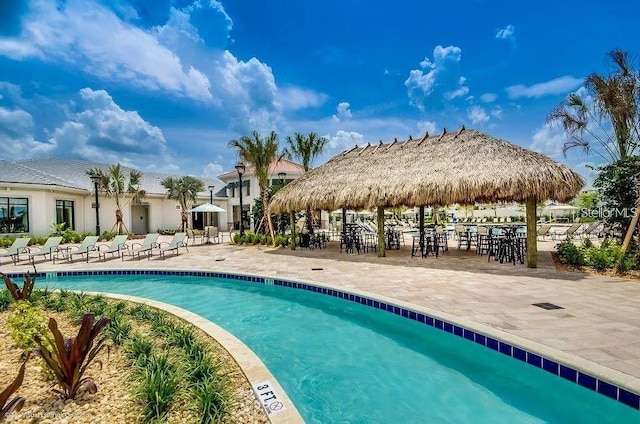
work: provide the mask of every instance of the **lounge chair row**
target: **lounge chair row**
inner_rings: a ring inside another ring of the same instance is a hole
[[[182,232],[175,234],[170,242],[158,242],[159,233],[149,233],[141,243],[135,242],[130,245],[126,243],[128,235],[119,235],[114,238],[110,245],[98,245],[99,236],[87,236],[79,246],[61,246],[62,237],[49,237],[41,248],[34,249],[27,247],[31,237],[17,238],[5,252],[0,252],[0,258],[11,258],[14,265],[23,260],[29,260],[32,264],[41,255],[45,260],[48,256],[54,262],[62,258],[72,262],[75,257],[80,256],[85,257],[88,263],[91,254],[97,254],[98,259],[106,260],[107,255],[116,255],[124,260],[127,253],[129,257],[137,256],[140,260],[142,255],[146,255],[149,260],[156,249],[160,257],[164,258],[167,252],[175,252],[179,256],[179,249],[183,247],[187,250],[187,234]]]

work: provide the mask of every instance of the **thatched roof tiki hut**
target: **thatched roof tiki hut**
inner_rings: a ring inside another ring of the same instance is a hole
[[[273,213],[310,209],[334,210],[339,208],[364,209],[378,208],[379,217],[383,208],[404,206],[413,207],[484,203],[504,201],[526,202],[528,237],[528,267],[537,266],[536,206],[539,201],[549,199],[564,202],[576,196],[585,183],[574,171],[544,155],[475,130],[466,130],[463,126],[458,132],[431,136],[427,133],[421,138],[412,139],[355,147],[343,152],[281,189],[272,199],[271,208]],[[379,235],[383,234],[382,219],[378,219]],[[380,245],[379,255],[384,256],[384,243]]]

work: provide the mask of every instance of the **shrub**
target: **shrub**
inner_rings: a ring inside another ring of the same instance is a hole
[[[147,365],[152,352],[153,346],[150,341],[136,334],[130,338],[126,346],[126,351],[129,362],[133,365],[141,369],[145,368]]]
[[[33,236],[29,241],[28,245],[31,246],[36,245],[40,245],[40,246],[46,243],[48,236]]]
[[[11,237],[5,236],[0,238],[0,248],[7,248],[11,246],[15,240],[15,237]]]
[[[573,243],[568,240],[560,243],[556,246],[557,251],[559,259],[562,263],[576,266],[580,266],[585,264],[585,258],[582,250]]]
[[[24,378],[26,363],[26,359],[20,368],[17,376],[13,382],[0,393],[0,422],[4,420],[6,416],[14,411],[16,412],[21,410],[25,403],[25,398],[21,397],[15,397],[9,402],[9,397],[13,395],[19,388],[22,384]]]
[[[241,237],[239,233],[237,233],[233,235],[233,243],[236,244],[240,244],[241,242]]]
[[[594,246],[593,242],[587,237],[588,238],[584,238],[582,242],[582,248],[585,249],[590,248]]]
[[[38,339],[45,340],[47,333],[47,319],[43,308],[32,304],[26,301],[20,301],[13,304],[9,309],[9,314],[7,324],[9,332],[17,346],[26,351],[36,346]]]
[[[621,252],[621,248],[616,245],[609,246],[593,247],[586,249],[584,254],[586,262],[588,265],[592,266],[598,270],[603,270],[614,267]]]
[[[118,234],[117,232],[105,231],[104,231],[100,237],[100,241],[110,241],[114,239]]]
[[[88,377],[84,377],[84,373],[96,356],[105,346],[106,336],[99,337],[101,332],[109,322],[109,318],[103,318],[94,323],[95,318],[94,314],[84,314],[80,328],[76,337],[65,338],[59,330],[56,320],[52,318],[49,319],[49,328],[54,339],[53,347],[49,348],[41,339],[35,339],[39,346],[35,350],[36,354],[42,357],[50,371],[54,374],[62,390],[53,390],[68,399],[74,399],[81,388],[92,393],[97,392],[97,385]]]
[[[5,285],[10,293],[12,297],[15,301],[24,300],[29,300],[31,294],[35,283],[35,277],[32,278],[28,272],[24,275],[24,281],[22,290],[17,286],[13,280],[9,278],[6,274],[0,272],[0,276],[3,278]]]
[[[9,307],[12,301],[11,299],[12,299],[10,294],[8,290],[2,289],[0,291],[0,312],[2,312],[6,311]]]
[[[121,315],[117,315],[111,319],[105,329],[105,333],[112,340],[114,344],[119,346],[123,344],[128,338],[132,328],[131,324],[126,318]]]
[[[147,306],[140,304],[133,306],[129,311],[129,315],[135,318],[143,320],[147,320],[150,319],[151,315],[151,311]]]
[[[144,413],[143,421],[148,422],[162,419],[166,414],[177,392],[177,380],[174,367],[170,363],[166,354],[160,355],[151,354],[146,365],[142,372],[140,386],[136,392],[144,401]]]
[[[223,422],[223,419],[228,412],[230,404],[233,402],[233,397],[226,379],[221,379],[214,377],[208,377],[195,384],[192,392],[196,402],[196,406],[199,418],[199,422],[209,424]]]

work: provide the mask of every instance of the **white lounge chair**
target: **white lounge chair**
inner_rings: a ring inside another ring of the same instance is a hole
[[[27,247],[29,242],[31,238],[29,237],[22,237],[14,240],[12,244],[8,249],[2,249],[7,251],[0,254],[0,258],[5,257],[10,257],[15,265],[19,260],[19,254],[28,252]]]
[[[117,253],[118,257],[123,254],[129,248],[126,242],[128,235],[119,235],[114,238],[110,246],[106,250],[102,251],[98,247],[98,259],[103,258],[101,259],[106,260],[106,254],[110,254],[112,255]]]
[[[58,251],[60,243],[62,242],[63,237],[49,237],[46,241],[44,245],[38,250],[34,251],[29,250],[29,255],[28,259],[30,260],[32,264],[35,264],[35,257],[42,256],[46,259],[46,255],[49,255],[49,259],[53,260],[54,254]]]
[[[86,255],[86,260],[88,263],[89,257],[89,253],[93,251],[97,251],[96,244],[99,240],[99,236],[86,236],[82,242],[79,246],[75,247],[76,250],[70,250],[64,251],[59,249],[57,254],[64,253],[64,257],[71,261],[72,261],[74,255]],[[54,256],[54,264],[58,255]]]
[[[188,253],[187,242],[187,234],[183,232],[175,233],[171,241],[166,244],[169,244],[165,247],[162,247],[163,242],[160,243],[160,247],[159,252],[161,258],[164,258],[165,253],[175,250],[178,257],[179,253],[179,248],[184,247]]]
[[[137,254],[139,261],[140,259],[140,254],[145,253],[150,260],[153,249],[159,247],[158,241],[159,233],[148,233],[142,243],[138,243],[136,242],[132,243],[131,247],[128,251],[131,257]],[[124,262],[124,253],[121,258]]]

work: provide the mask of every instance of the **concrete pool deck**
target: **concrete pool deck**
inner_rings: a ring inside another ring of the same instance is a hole
[[[226,244],[189,246],[189,252],[161,260],[155,256],[150,260],[108,260],[104,262],[93,259],[88,263],[78,260],[71,264],[67,262],[41,262],[36,264],[38,271],[118,269],[151,269],[196,270],[245,273],[313,282],[347,290],[354,290],[405,302],[485,326],[562,352],[615,371],[613,377],[635,392],[640,393],[640,281],[555,271],[549,252],[557,242],[540,242],[539,269],[527,269],[524,265],[500,264],[466,251],[459,251],[452,245],[450,252],[437,258],[410,258],[410,247],[404,247],[399,251],[390,251],[386,258],[376,258],[375,253],[359,254],[340,253],[336,243],[330,243],[327,249],[315,250],[298,249],[294,251],[253,246],[237,246]],[[32,269],[25,260],[17,266],[2,264],[2,272],[23,272]],[[531,304],[549,301],[565,309],[545,310]]]

